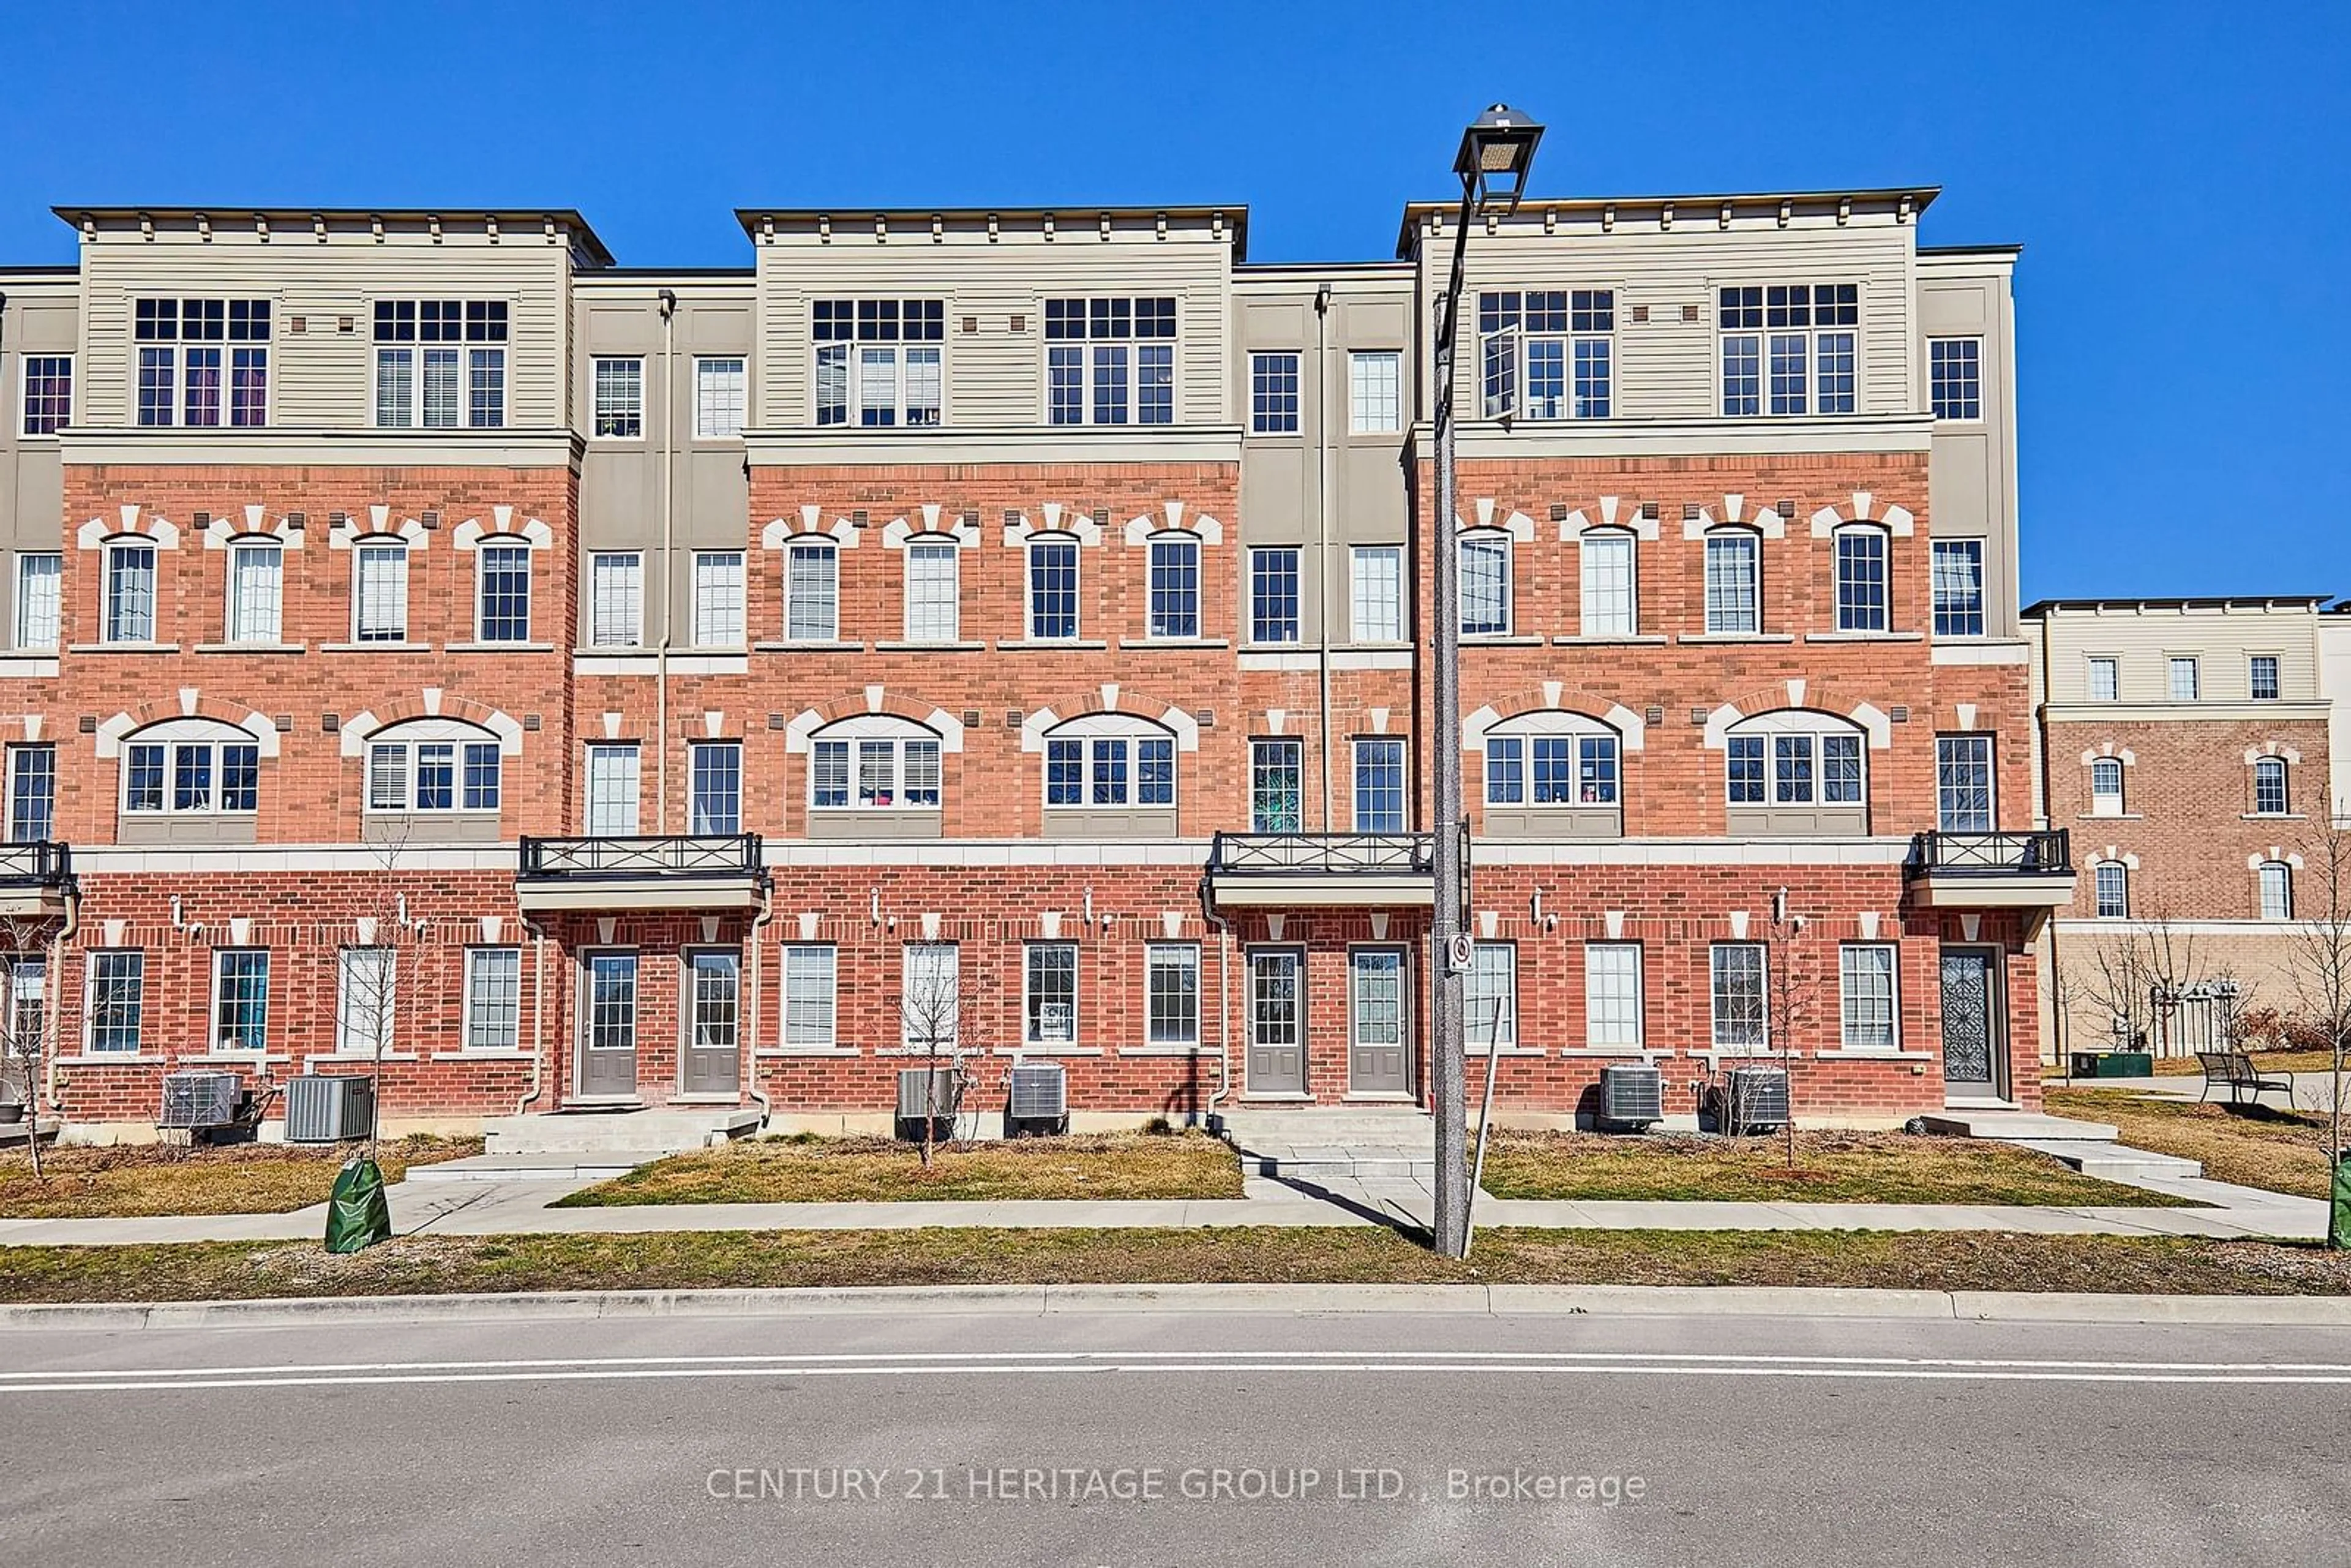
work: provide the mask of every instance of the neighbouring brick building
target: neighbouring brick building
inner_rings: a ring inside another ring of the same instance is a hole
[[[1431,760],[1460,747],[1470,804],[1471,1050],[1496,1051],[1506,1114],[1570,1117],[1609,1061],[1658,1061],[1676,1112],[1720,1065],[1792,1044],[1800,1115],[1887,1124],[1952,1103],[2038,1103],[2042,925],[2076,898],[2069,860],[2038,805],[2028,629],[2018,614],[2011,248],[1919,246],[1930,190],[1533,202],[1472,234],[1458,356],[1459,516],[1433,515],[1430,322],[1454,236],[1449,208],[1408,206],[1393,262],[1251,266],[1241,207],[741,213],[755,265],[719,272],[620,267],[577,213],[58,209],[82,238],[78,267],[0,272],[0,546],[7,549],[8,912],[16,1023],[55,1030],[43,1095],[77,1123],[151,1120],[163,1073],[193,1063],[275,1079],[381,1058],[392,1120],[460,1122],[585,1106],[762,1106],[778,1127],[883,1124],[910,1051],[952,1032],[991,1098],[1016,1060],[1063,1060],[1079,1124],[1425,1095]],[[1459,552],[1462,733],[1434,735],[1425,660],[1434,548]]]

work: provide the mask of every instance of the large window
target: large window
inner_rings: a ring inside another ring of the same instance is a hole
[[[144,952],[131,950],[100,950],[92,952],[88,960],[86,1013],[88,1031],[87,1049],[91,1054],[136,1053],[141,1050],[144,992]]]
[[[1937,742],[1938,825],[1942,831],[1977,832],[1993,831],[1996,818],[1993,766],[1993,737],[1989,735],[1938,735]]]
[[[1405,831],[1406,810],[1405,742],[1399,737],[1357,738],[1354,747],[1353,829],[1358,833],[1398,833]]]
[[[746,642],[745,557],[741,551],[696,551],[692,559],[694,591],[692,635],[695,645],[708,648],[740,648]]]
[[[960,998],[959,948],[953,943],[909,943],[904,947],[901,1005],[902,1044],[908,1050],[925,1052],[952,1051],[959,1041]]]
[[[2293,918],[2292,868],[2288,863],[2272,862],[2262,863],[2258,869],[2259,917],[2264,920],[2283,921]]]
[[[1030,1046],[1071,1045],[1076,1040],[1078,947],[1073,942],[1028,943],[1025,951],[1023,998],[1023,1044]]]
[[[596,437],[636,440],[643,435],[644,402],[644,361],[639,357],[596,357],[592,361],[592,433]]]
[[[1760,632],[1760,602],[1758,536],[1748,531],[1719,531],[1704,538],[1705,630],[1709,634],[1751,634]]]
[[[1388,643],[1405,641],[1403,586],[1403,547],[1399,545],[1354,546],[1350,553],[1352,622],[1352,640],[1363,643]]]
[[[259,426],[266,423],[271,307],[269,300],[141,298],[134,305],[134,336],[138,353],[136,421],[141,426]]]
[[[1867,527],[1849,527],[1837,530],[1834,538],[1838,631],[1849,632],[1880,632],[1888,629],[1888,538],[1885,530]]]
[[[147,643],[155,640],[157,549],[152,543],[119,542],[105,547],[104,641],[110,643]]]
[[[1518,1009],[1516,947],[1508,942],[1483,942],[1473,945],[1471,967],[1465,978],[1464,1005],[1465,1039],[1470,1051],[1513,1049],[1518,1043]]]
[[[1855,408],[1858,285],[1831,284],[1728,287],[1719,290],[1723,413],[1729,415],[1850,414]]]
[[[591,836],[635,836],[640,831],[640,748],[633,743],[590,744],[586,756],[586,790],[584,832]]]
[[[2283,758],[2263,757],[2256,759],[2254,766],[2252,810],[2257,814],[2283,815],[2289,811],[2288,774],[2287,763]]]
[[[694,363],[695,411],[694,436],[698,440],[731,439],[739,435],[746,419],[747,402],[746,361],[740,357],[698,357]]]
[[[469,1051],[512,1052],[519,1049],[520,953],[517,947],[469,947],[465,953],[465,985],[463,1048]]]
[[[1065,536],[1050,536],[1030,540],[1027,553],[1029,636],[1032,641],[1073,641],[1078,637],[1081,626],[1079,600],[1080,545],[1076,538]]]
[[[1619,799],[1619,748],[1614,734],[1568,733],[1564,734],[1489,734],[1486,744],[1486,799],[1490,806],[1615,806]]]
[[[22,434],[30,436],[52,436],[70,423],[73,399],[73,359],[67,355],[26,355],[23,361]]]
[[[477,600],[477,638],[481,643],[528,643],[531,637],[531,552],[528,545],[517,539],[481,543],[476,552]]]
[[[283,549],[278,543],[242,539],[232,542],[227,553],[225,639],[231,643],[266,644],[279,643],[282,634]]]
[[[367,810],[375,813],[447,812],[496,812],[500,806],[502,779],[500,744],[486,733],[445,720],[421,720],[401,726],[371,741],[368,747]]]
[[[224,948],[214,951],[212,1051],[224,1053],[236,1052],[263,1053],[267,1042],[270,955],[266,949]]]
[[[1484,292],[1478,296],[1483,414],[1490,419],[1512,413],[1528,419],[1606,418],[1611,413],[1614,310],[1613,289]]]
[[[1259,548],[1250,551],[1250,642],[1259,644],[1294,644],[1301,640],[1300,550],[1294,547]]]
[[[855,424],[873,428],[937,425],[942,418],[944,302],[934,299],[814,300],[812,329],[816,378],[816,423],[820,425]]]
[[[960,549],[955,541],[932,538],[911,540],[905,547],[904,634],[907,642],[949,643],[959,638],[960,576]]]
[[[1768,726],[1758,730],[1728,736],[1726,746],[1729,803],[1733,806],[1857,806],[1866,802],[1863,735],[1858,731],[1796,731]]]
[[[1176,300],[1173,297],[1050,298],[1044,302],[1050,423],[1058,424],[1165,424],[1174,423],[1174,362],[1176,331]]]
[[[1081,733],[1051,735],[1046,741],[1045,804],[1049,807],[1172,807],[1176,801],[1174,738],[1163,734],[1137,735],[1087,734],[1099,721],[1081,720],[1069,727]]]
[[[1155,943],[1145,948],[1145,1044],[1156,1048],[1186,1048],[1197,1046],[1200,1037],[1200,950],[1192,943]]]
[[[250,814],[257,810],[258,745],[230,727],[202,720],[183,720],[154,727],[122,744],[122,811],[131,814],[184,815]]]
[[[643,558],[641,552],[597,552],[590,557],[590,643],[597,647],[630,647],[643,645]]]
[[[1580,634],[1586,637],[1621,637],[1637,634],[1636,539],[1633,533],[1612,528],[1585,532],[1579,540]]]
[[[813,739],[810,750],[810,808],[817,810],[909,810],[935,811],[941,806],[941,742],[935,735],[903,719],[868,718],[850,721]]]
[[[53,552],[26,552],[17,557],[15,637],[16,647],[24,650],[55,651],[59,644],[62,567],[62,557]]]
[[[22,844],[54,840],[57,775],[56,745],[51,742],[13,744],[6,747],[8,842]]]
[[[1840,1045],[1847,1051],[1895,1050],[1898,1043],[1895,946],[1884,944],[1847,944],[1840,946],[1841,1016]]]
[[[1263,833],[1289,833],[1301,831],[1302,743],[1295,738],[1253,739],[1250,744],[1250,791],[1251,831]]]
[[[397,965],[393,949],[379,946],[345,946],[339,951],[335,1051],[340,1056],[371,1057],[392,1047],[396,1016]]]
[[[1349,354],[1351,414],[1350,428],[1353,434],[1376,434],[1398,432],[1402,424],[1401,383],[1401,353],[1395,350],[1360,350]]]
[[[1982,541],[1974,539],[1934,541],[1931,551],[1934,631],[1937,637],[1972,637],[1985,634]]]
[[[1930,404],[1935,419],[1945,421],[1974,421],[1981,418],[1980,339],[1968,338],[1935,338],[1928,340],[1929,358]]]
[[[738,741],[702,741],[689,743],[690,806],[688,832],[696,835],[733,835],[741,832],[742,744]]]
[[[1462,636],[1507,635],[1511,630],[1512,592],[1511,540],[1507,534],[1483,532],[1463,536],[1458,540],[1459,627]]]
[[[1712,1045],[1718,1050],[1759,1051],[1768,1044],[1765,980],[1765,950],[1760,943],[1720,943],[1710,947],[1710,1000]]]
[[[782,1044],[786,1050],[824,1051],[835,1048],[837,1022],[837,950],[831,945],[806,944],[788,946],[783,950]]]
[[[375,423],[387,428],[496,428],[505,425],[508,304],[500,300],[379,300],[373,308]]]
[[[1153,538],[1149,544],[1149,635],[1155,638],[1190,639],[1199,636],[1200,560],[1198,540],[1187,538]]]
[[[2126,919],[2129,913],[2128,894],[2128,875],[2126,864],[2116,862],[2102,862],[2094,867],[2095,911],[2097,918]]]
[[[1586,1045],[1588,1049],[1639,1050],[1644,1043],[1642,950],[1637,943],[1613,942],[1586,944],[1585,988]]]
[[[363,643],[401,643],[408,639],[409,575],[408,547],[404,541],[378,539],[358,544],[353,549],[353,642]]]
[[[1301,429],[1300,356],[1296,351],[1252,352],[1249,362],[1251,389],[1250,426],[1252,433],[1261,434],[1295,434]]]
[[[832,541],[804,538],[792,541],[785,549],[785,638],[789,641],[831,643],[838,639],[840,602],[838,550]]]

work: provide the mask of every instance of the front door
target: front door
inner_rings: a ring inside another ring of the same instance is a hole
[[[1999,953],[1984,947],[1945,947],[1941,955],[1941,1007],[1943,1061],[1947,1097],[1953,1099],[1999,1099],[2005,1048]]]
[[[632,952],[596,952],[585,956],[579,1057],[578,1094],[591,1099],[633,1098],[637,1092],[638,956]]]
[[[739,956],[733,950],[705,950],[689,953],[684,967],[687,1005],[682,1056],[681,1089],[692,1095],[733,1095],[738,1092]]]
[[[1350,1092],[1367,1095],[1403,1095],[1409,1092],[1403,952],[1395,948],[1362,948],[1350,952],[1351,996]]]
[[[1303,1042],[1302,953],[1293,949],[1258,950],[1249,954],[1249,1026],[1247,1065],[1247,1090],[1253,1094],[1303,1094],[1307,1086]]]

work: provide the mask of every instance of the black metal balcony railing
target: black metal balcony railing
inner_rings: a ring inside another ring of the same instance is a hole
[[[39,841],[0,845],[0,886],[61,886],[71,880],[69,846],[63,841]]]
[[[1211,875],[1309,873],[1352,874],[1426,874],[1433,869],[1433,835],[1428,833],[1362,834],[1286,833],[1246,833],[1217,831],[1213,838],[1207,869]]]
[[[757,877],[763,873],[759,834],[554,838],[524,837],[520,841],[519,879]]]
[[[2068,831],[2061,829],[2021,831],[1928,831],[1916,834],[1907,871],[1912,877],[1929,873],[1944,875],[2069,875],[2073,873]]]

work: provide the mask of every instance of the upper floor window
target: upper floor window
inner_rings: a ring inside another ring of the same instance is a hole
[[[1725,530],[1708,534],[1704,540],[1705,631],[1709,634],[1741,634],[1760,632],[1759,551],[1757,535],[1744,530]]]
[[[528,543],[518,540],[481,543],[476,551],[477,595],[477,639],[484,643],[528,643],[531,637],[531,553]]]
[[[700,741],[689,743],[689,832],[697,835],[733,835],[741,832],[742,744],[738,741]]]
[[[1938,827],[1945,831],[1991,831],[1995,824],[1992,737],[1986,735],[1948,735],[1937,737]]]
[[[27,843],[53,840],[57,772],[55,743],[49,742],[15,744],[6,747],[8,841],[13,843]]]
[[[837,548],[831,541],[804,538],[792,541],[786,547],[785,638],[791,641],[832,642],[839,636],[839,559]]]
[[[590,644],[596,647],[637,646],[643,643],[643,559],[641,552],[595,552],[590,559]]]
[[[946,643],[959,638],[960,576],[960,549],[953,539],[914,539],[905,546],[905,574],[904,635],[908,642]]]
[[[2118,700],[2118,659],[2109,656],[2092,656],[2087,661],[2087,688],[2090,701],[2111,702]]]
[[[1362,350],[1350,353],[1350,429],[1353,434],[1396,433],[1402,427],[1401,380],[1401,353],[1396,350]]]
[[[1406,810],[1405,798],[1405,742],[1399,737],[1358,738],[1354,747],[1353,831],[1360,833],[1397,833],[1405,831]]]
[[[1045,803],[1047,807],[1172,807],[1176,804],[1175,739],[1164,731],[1126,723],[1112,716],[1092,716],[1066,724],[1046,738]]]
[[[2256,759],[2254,766],[2253,811],[2258,814],[2283,815],[2289,811],[2288,774],[2286,762],[2283,758],[2264,757]]]
[[[406,542],[395,539],[363,542],[354,548],[353,641],[360,643],[404,643],[408,636],[409,564]]]
[[[694,362],[695,411],[695,438],[700,440],[726,439],[739,435],[747,414],[747,369],[745,358],[737,356],[698,357]]]
[[[1149,544],[1149,635],[1155,638],[1192,639],[1200,635],[1199,599],[1200,582],[1199,541],[1194,538],[1180,537],[1152,539]]]
[[[936,811],[941,806],[941,741],[935,733],[910,721],[884,716],[869,716],[831,727],[812,739],[810,804],[814,810],[912,810]]]
[[[23,360],[22,433],[27,436],[53,435],[71,422],[73,396],[73,358],[68,355],[26,355]]]
[[[702,647],[741,647],[746,640],[745,584],[745,557],[742,551],[696,551],[693,559],[694,590],[692,634],[694,644]]]
[[[2249,694],[2252,700],[2277,700],[2280,695],[2279,660],[2275,655],[2256,655],[2249,658]]]
[[[105,547],[104,641],[110,643],[146,643],[155,641],[157,549],[153,544],[143,542],[117,542]]]
[[[2292,868],[2287,862],[2269,862],[2258,867],[2259,917],[2264,920],[2282,921],[2293,918]]]
[[[1044,303],[1049,418],[1053,424],[1165,424],[1174,423],[1174,361],[1176,329],[1176,302],[1172,296],[1093,298],[1048,298]]]
[[[1934,541],[1931,550],[1934,631],[1937,637],[1978,637],[1985,633],[1982,541],[1975,539]]]
[[[496,812],[503,794],[500,744],[493,735],[455,720],[415,720],[390,727],[371,738],[367,750],[367,810],[371,813],[448,812]]]
[[[134,302],[134,336],[138,348],[137,422],[141,426],[259,426],[266,423],[271,304],[268,300],[141,298]]]
[[[1300,356],[1296,351],[1257,352],[1250,354],[1251,429],[1254,434],[1297,434],[1301,429]]]
[[[16,647],[26,650],[56,650],[60,635],[62,556],[47,552],[26,552],[17,558],[15,638]]]
[[[2102,757],[2092,759],[2091,768],[2091,805],[2094,815],[2122,815],[2125,809],[2125,768],[2121,758]]]
[[[1544,715],[1533,720],[1514,720],[1508,730],[1490,731],[1486,739],[1485,798],[1490,806],[1615,806],[1619,800],[1619,739],[1596,722],[1567,715]]]
[[[1838,529],[1834,537],[1838,631],[1850,632],[1886,632],[1888,621],[1887,534],[1880,528],[1855,526]]]
[[[1295,738],[1254,738],[1250,743],[1250,831],[1262,833],[1288,833],[1300,831],[1302,824],[1302,742]]]
[[[250,814],[257,810],[258,745],[241,730],[210,720],[183,720],[155,727],[123,743],[121,810],[128,814]]]
[[[936,299],[832,299],[813,301],[812,336],[815,347],[816,423],[820,425],[856,424],[865,427],[930,426],[942,423],[944,302]]]
[[[641,827],[641,750],[635,743],[590,744],[586,753],[584,831],[591,836],[636,836]]]
[[[1980,355],[1981,339],[1967,338],[1931,338],[1928,342],[1931,409],[1935,419],[1948,421],[1975,421],[1981,417]]]
[[[1351,551],[1352,638],[1358,643],[1398,643],[1405,640],[1403,592],[1403,547],[1396,545],[1354,546]]]
[[[2168,659],[2168,693],[2172,701],[2193,701],[2199,698],[2200,686],[2198,659],[2192,656],[2173,656]]]
[[[1614,314],[1614,291],[1606,289],[1483,292],[1478,297],[1483,413],[1489,419],[1512,413],[1527,419],[1604,418],[1611,413]]]
[[[283,548],[274,540],[235,539],[228,549],[225,640],[236,643],[277,644],[282,638]]]
[[[592,362],[592,433],[600,438],[636,439],[643,434],[644,398],[644,361],[640,357],[596,357]]]
[[[1033,641],[1073,641],[1079,636],[1079,540],[1067,535],[1034,538],[1028,546],[1029,638]]]
[[[1511,540],[1508,534],[1481,532],[1461,536],[1458,540],[1459,629],[1462,636],[1507,635],[1510,632],[1512,605]]]
[[[1636,540],[1633,533],[1614,528],[1584,532],[1578,544],[1580,615],[1579,631],[1585,637],[1630,636],[1637,633]]]
[[[504,300],[378,300],[373,307],[376,424],[387,428],[496,428],[505,425],[507,351],[510,310]]]
[[[1785,415],[1851,413],[1855,406],[1855,348],[1858,319],[1858,285],[1847,283],[1729,287],[1719,293],[1723,412],[1726,415]]]
[[[1735,806],[1861,805],[1866,800],[1863,733],[1844,727],[1802,730],[1790,727],[1789,720],[1836,723],[1821,715],[1788,715],[1772,717],[1749,731],[1728,736],[1726,763],[1729,804]]]
[[[1290,644],[1301,640],[1300,551],[1296,547],[1268,547],[1250,551],[1250,642],[1262,644]]]
[[[2094,869],[2095,915],[2100,918],[2126,919],[2129,913],[2127,868],[2124,863],[2111,861],[2099,862]]]

